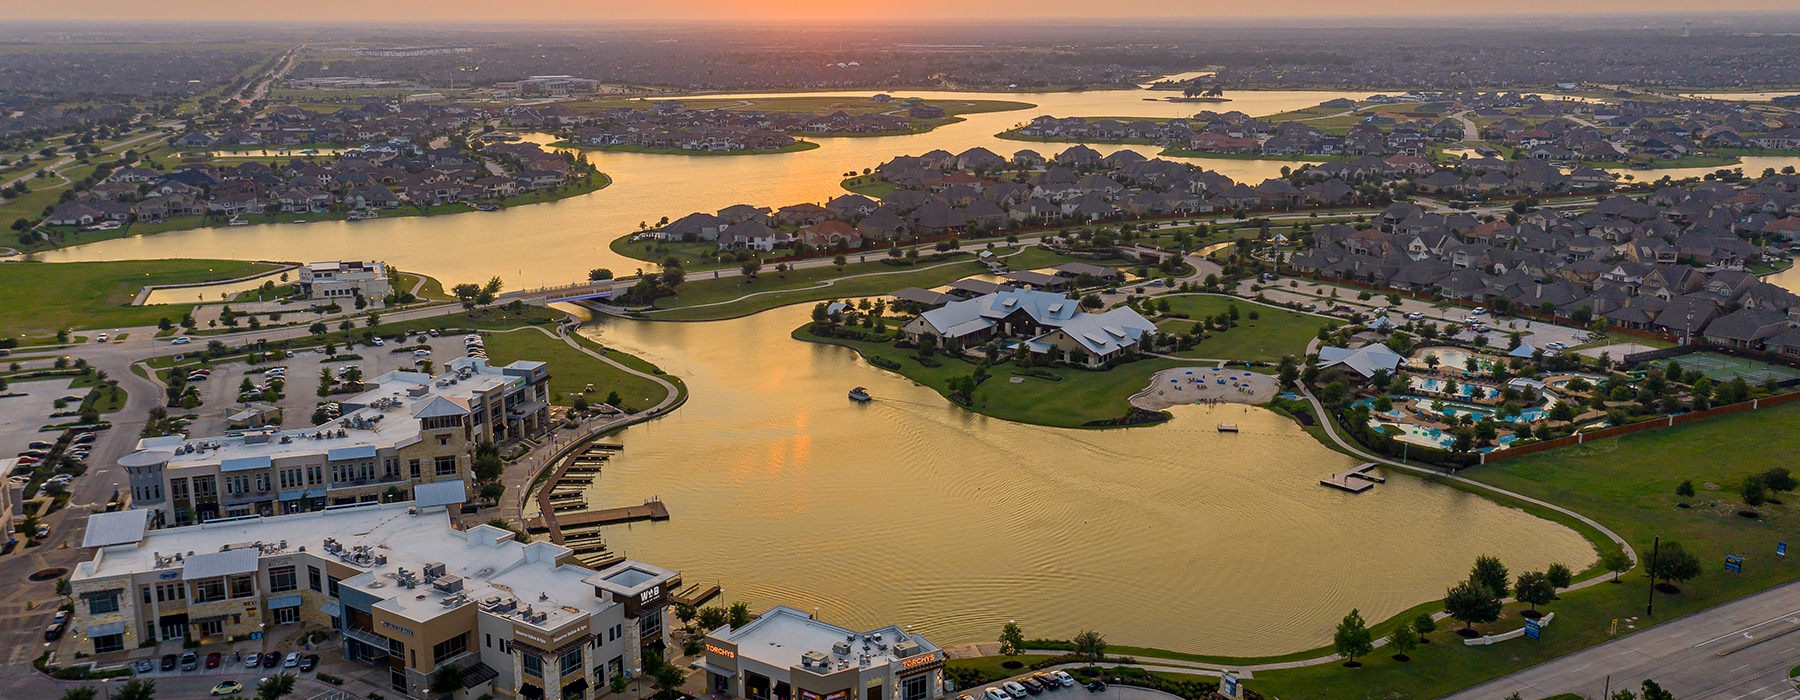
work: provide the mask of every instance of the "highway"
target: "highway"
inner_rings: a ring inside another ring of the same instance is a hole
[[[1800,582],[1794,582],[1698,612],[1448,696],[1447,700],[1502,700],[1517,692],[1522,700],[1535,700],[1562,693],[1571,693],[1599,699],[1607,688],[1637,688],[1645,678],[1653,680],[1682,700],[1800,700],[1800,693],[1787,675],[1800,661]]]

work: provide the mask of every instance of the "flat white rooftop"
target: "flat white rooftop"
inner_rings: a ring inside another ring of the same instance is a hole
[[[583,581],[596,572],[573,564],[558,565],[554,562],[570,550],[547,542],[519,543],[509,531],[483,524],[463,532],[450,527],[447,509],[403,502],[335,508],[316,512],[270,517],[248,517],[145,532],[139,541],[99,548],[95,558],[78,564],[72,578],[77,581],[152,571],[182,571],[192,567],[219,571],[218,552],[259,551],[260,558],[301,552],[338,561],[364,572],[340,583],[383,599],[375,606],[412,620],[425,621],[465,605],[517,601],[509,617],[549,630],[602,610],[614,604],[596,597],[593,586]],[[423,575],[430,563],[444,566],[442,581],[455,576],[462,588],[456,592],[442,591]],[[525,611],[545,614],[541,622],[524,619]]]
[[[781,668],[799,666],[803,656],[811,652],[819,652],[829,657],[834,669],[857,667],[884,666],[902,657],[896,654],[896,645],[910,640],[918,645],[918,654],[938,649],[920,635],[911,635],[895,625],[862,633],[814,619],[808,613],[784,606],[776,606],[742,628],[726,632],[721,637],[736,644],[739,656]],[[849,645],[849,654],[836,653],[840,643]]]

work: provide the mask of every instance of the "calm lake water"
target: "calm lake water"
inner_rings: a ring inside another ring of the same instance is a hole
[[[1043,114],[1066,116],[1177,117],[1205,110],[1240,110],[1255,117],[1308,106],[1337,97],[1363,97],[1361,93],[1302,91],[1233,92],[1230,103],[1178,103],[1145,100],[1167,96],[1167,92],[1125,90],[1058,93],[901,92],[897,95],[950,100],[998,99],[1037,104],[1033,109],[975,115],[925,134],[887,137],[816,138],[821,148],[794,153],[752,156],[686,156],[591,152],[589,158],[615,182],[595,193],[556,202],[510,208],[497,212],[445,216],[208,228],[107,241],[41,254],[48,261],[112,260],[174,257],[309,261],[340,259],[381,259],[404,270],[433,274],[447,285],[500,275],[512,289],[567,283],[586,278],[587,270],[604,266],[624,275],[643,264],[612,253],[607,243],[647,222],[743,203],[774,207],[803,202],[821,202],[842,193],[843,173],[871,168],[900,154],[918,155],[939,148],[955,152],[982,145],[1006,157],[1026,147],[1050,155],[1068,146],[1003,140],[992,136]],[[1298,162],[1279,160],[1186,159],[1240,180],[1259,182]],[[1159,148],[1130,147],[1153,157]],[[872,93],[820,93],[862,98]],[[1121,146],[1098,146],[1103,154],[1120,150]],[[725,97],[769,97],[755,94]]]
[[[796,342],[788,336],[811,312],[802,304],[735,320],[704,323],[597,322],[584,332],[613,347],[644,357],[686,380],[693,398],[674,414],[625,430],[618,438],[628,448],[610,462],[587,498],[596,507],[634,504],[656,495],[669,504],[671,521],[606,529],[613,551],[680,569],[689,583],[722,582],[727,600],[819,610],[824,619],[853,627],[910,624],[943,644],[992,640],[1005,620],[1017,619],[1029,635],[1068,637],[1083,628],[1099,629],[1114,643],[1231,654],[1279,653],[1326,644],[1337,621],[1353,607],[1375,621],[1442,594],[1480,553],[1496,555],[1517,572],[1563,561],[1579,571],[1595,559],[1593,548],[1571,530],[1453,489],[1402,476],[1357,496],[1326,489],[1317,480],[1355,462],[1320,445],[1289,420],[1261,409],[1177,407],[1175,420],[1160,427],[1101,431],[1053,429],[994,420],[955,408],[929,389],[868,365],[847,349]],[[860,384],[877,398],[866,406],[848,401],[846,391]],[[1216,432],[1220,420],[1239,424],[1236,436]]]

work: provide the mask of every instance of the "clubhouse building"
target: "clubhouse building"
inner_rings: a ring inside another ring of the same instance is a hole
[[[943,696],[944,652],[923,637],[893,626],[862,633],[820,621],[805,612],[778,605],[741,628],[722,627],[704,637],[704,657],[693,665],[706,673],[708,690],[716,696],[746,700],[940,700]]]

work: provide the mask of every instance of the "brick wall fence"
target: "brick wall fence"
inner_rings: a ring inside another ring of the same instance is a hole
[[[1710,409],[1672,416],[1666,416],[1630,424],[1583,432],[1573,435],[1481,454],[1481,464],[1511,459],[1570,445],[1581,444],[1592,441],[1610,439],[1645,431],[1666,428],[1734,413],[1765,409],[1800,401],[1800,391],[1715,407]]]

